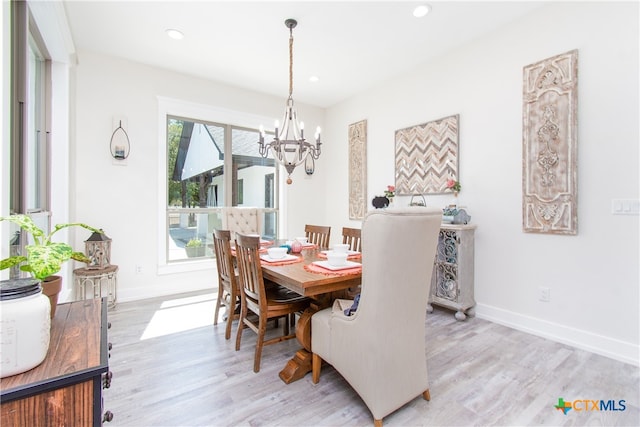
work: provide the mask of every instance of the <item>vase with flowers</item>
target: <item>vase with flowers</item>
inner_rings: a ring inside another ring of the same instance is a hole
[[[461,189],[461,185],[459,181],[452,179],[448,179],[446,183],[447,189],[451,190],[452,191],[454,195],[454,199],[450,205],[450,207],[456,207],[458,203],[458,194]]]
[[[386,190],[384,192],[385,196],[389,201],[389,205],[390,207],[393,202],[393,201],[395,194],[395,186],[391,185],[388,185]]]

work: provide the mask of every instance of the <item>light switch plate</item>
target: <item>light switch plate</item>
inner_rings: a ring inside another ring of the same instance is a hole
[[[613,215],[640,215],[640,199],[612,199],[611,209]]]

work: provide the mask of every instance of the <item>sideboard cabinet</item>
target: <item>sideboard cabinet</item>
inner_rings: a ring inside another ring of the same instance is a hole
[[[107,304],[105,298],[79,301],[57,305],[56,314],[52,320],[50,346],[45,360],[38,366],[21,374],[3,378],[0,384],[0,419],[3,426],[41,426],[48,427],[71,426],[99,426],[105,421],[110,421],[113,415],[108,411],[103,414],[102,401],[102,389],[110,386],[111,374],[108,370],[109,345],[107,341]]]
[[[432,304],[443,306],[457,311],[454,316],[459,320],[464,320],[468,316],[473,316],[475,303],[474,296],[474,237],[475,225],[442,224],[439,235],[428,301],[427,312],[431,313],[433,309]]]

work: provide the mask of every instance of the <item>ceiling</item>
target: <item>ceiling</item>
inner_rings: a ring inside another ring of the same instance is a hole
[[[412,14],[414,7],[424,2],[408,1],[116,1],[84,1],[73,0],[63,2],[80,64],[83,50],[90,50],[251,90],[287,98],[289,87],[289,31],[283,22],[289,17],[299,22],[294,31],[293,97],[296,101],[320,107],[328,107],[483,35],[493,31],[544,4],[540,2],[429,1],[432,11],[424,18],[415,18]],[[181,30],[185,36],[182,40],[171,39],[164,32],[170,28]],[[308,80],[313,74],[320,79],[315,84]]]

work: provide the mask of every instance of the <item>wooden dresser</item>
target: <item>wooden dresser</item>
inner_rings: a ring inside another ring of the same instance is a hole
[[[111,421],[112,415],[108,410],[103,416],[102,399],[102,389],[110,386],[111,374],[108,370],[109,345],[107,341],[107,300],[103,298],[73,302],[59,305],[52,321],[50,346],[45,360],[38,366],[24,373],[0,379],[0,423],[4,426],[44,426],[48,427],[69,426],[100,426],[103,421]]]

